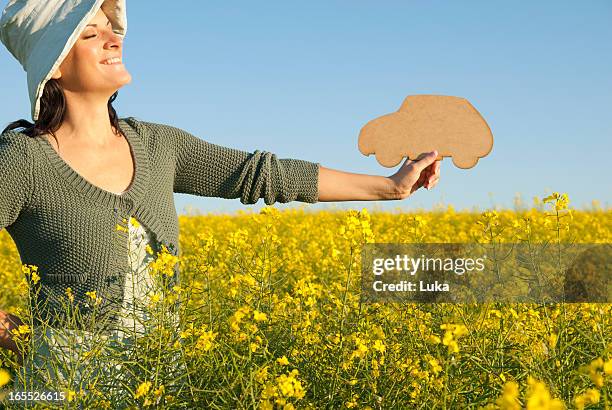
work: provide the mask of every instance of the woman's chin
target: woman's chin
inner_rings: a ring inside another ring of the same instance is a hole
[[[114,65],[105,66],[102,75],[103,77],[116,84],[128,84],[131,80],[131,76],[123,64],[116,64]]]
[[[119,88],[132,82],[132,78],[130,74],[126,72],[126,75],[116,76],[112,79],[113,87],[114,88]]]
[[[123,87],[131,83],[131,76],[124,81],[120,82],[115,82],[115,84],[113,86],[109,87],[108,91],[110,92],[110,96],[111,95],[118,91]]]
[[[126,72],[127,74],[124,78],[124,82],[123,80],[122,85],[126,85],[130,83],[131,83],[132,79],[131,75],[130,74]]]

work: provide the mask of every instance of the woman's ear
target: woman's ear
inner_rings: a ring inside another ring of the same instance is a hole
[[[54,79],[59,79],[62,75],[59,67],[52,76],[51,78]]]

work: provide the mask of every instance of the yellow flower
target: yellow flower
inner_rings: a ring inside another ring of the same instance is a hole
[[[353,395],[351,399],[351,400],[344,403],[347,408],[353,408],[358,406],[358,401],[357,403],[358,395],[354,394]]]
[[[152,383],[149,381],[145,381],[140,384],[136,391],[134,395],[134,398],[139,398],[145,396],[149,391],[151,387]]]
[[[595,404],[599,403],[600,397],[600,392],[596,389],[590,388],[592,389],[587,389],[584,393],[575,397],[574,402],[577,409],[580,410],[584,409],[584,407],[591,404]]]
[[[551,333],[548,338],[549,346],[553,349],[556,345],[558,339],[558,335],[555,333]]]
[[[165,245],[162,245],[162,249],[161,252],[158,252],[156,259],[152,262],[150,264],[151,269],[155,272],[161,273],[167,275],[168,277],[173,276],[174,272],[174,267],[180,259],[169,252]]]
[[[231,329],[235,332],[239,332],[240,330],[240,325],[244,317],[246,317],[251,311],[249,306],[243,306],[238,309],[232,316],[229,320]]]
[[[382,353],[384,353],[386,349],[386,347],[383,341],[379,339],[375,341],[372,348]]]
[[[165,387],[164,385],[160,385],[154,392],[154,394],[156,397],[160,397],[164,392],[165,391]]]
[[[514,381],[509,381],[504,384],[502,394],[496,401],[496,403],[500,408],[502,410],[520,410],[521,408],[520,404],[518,400],[519,394],[519,388],[518,384]]]
[[[594,384],[598,387],[603,387],[604,382],[604,378],[599,369],[604,369],[604,363],[602,358],[597,358],[590,363],[587,368],[589,376]]]
[[[73,401],[76,396],[76,392],[73,390],[69,390],[67,393],[66,397],[69,402]]]
[[[299,399],[304,397],[305,393],[300,381],[296,379],[298,373],[298,369],[294,369],[288,374],[284,374],[276,378],[278,388],[281,394],[287,398],[294,397]]]
[[[196,349],[204,352],[208,351],[213,348],[213,343],[218,333],[211,331],[205,331],[200,334],[195,346]]]
[[[2,368],[1,370],[0,368],[0,387],[6,385],[10,380],[11,379],[10,374],[7,370]]]
[[[263,399],[269,399],[274,397],[277,393],[277,389],[274,385],[267,383],[261,393],[262,400]]]
[[[154,293],[154,294],[150,296],[150,305],[153,306],[159,302],[161,298],[160,294],[158,293]]]
[[[132,217],[130,217],[130,223],[136,228],[140,227],[140,224],[136,218]]]
[[[27,339],[29,336],[31,332],[29,325],[25,324],[21,324],[18,328],[11,330],[11,334],[17,338],[23,339]]]
[[[367,346],[362,340],[357,337],[355,340],[355,344],[356,346],[355,350],[351,353],[350,359],[352,359],[356,357],[359,358],[364,358],[368,351],[368,347]]]
[[[279,363],[281,365],[288,365],[289,363],[288,359],[287,359],[286,355],[284,355],[280,358],[277,358],[277,363]]]
[[[82,357],[84,360],[88,360],[93,357],[97,356],[97,352],[98,353],[95,349],[93,350],[91,350],[83,352]]]
[[[267,315],[263,312],[257,311],[259,310],[254,310],[253,315],[254,320],[259,322],[267,320]]]
[[[256,373],[254,377],[257,382],[261,384],[265,383],[268,377],[268,370],[269,366],[264,366],[263,368],[259,369]]]
[[[27,294],[29,291],[30,287],[28,282],[25,278],[21,278],[21,279],[17,287],[18,290],[20,294]]]
[[[567,194],[566,193],[560,194],[558,192],[554,192],[551,195],[543,199],[543,203],[554,202],[555,207],[556,211],[565,209],[568,207],[569,199]]]
[[[98,297],[96,292],[97,291],[93,290],[85,293],[91,300],[95,305],[99,305],[101,302],[101,298]]]
[[[71,287],[67,287],[65,292],[69,300],[72,302],[74,301],[74,295],[73,295]]]
[[[428,362],[428,363],[431,367],[433,372],[437,375],[441,370],[442,372],[442,366],[440,365],[438,360],[434,358],[431,358]]]
[[[528,385],[526,400],[526,406],[527,410],[537,410],[542,409],[559,410],[563,410],[564,408],[563,402],[558,399],[552,397],[548,389],[544,383],[535,379],[531,376],[529,376],[527,381]]]
[[[446,331],[443,338],[442,343],[448,347],[448,351],[455,353],[459,352],[459,346],[456,339],[467,334],[468,332],[467,328],[461,324],[443,324],[439,327]]]
[[[437,344],[441,343],[441,338],[436,335],[430,335],[429,338],[428,338],[431,343]]]
[[[125,227],[119,224],[116,225],[116,230],[127,232],[128,232],[128,229]]]
[[[260,410],[274,410],[274,404],[267,400],[263,400],[260,402],[259,409]]]
[[[39,282],[40,278],[40,277],[36,272],[32,272],[32,277],[31,275],[32,283],[35,285]]]
[[[99,407],[99,408],[106,409],[110,409],[111,407],[111,402],[108,400],[101,400],[101,401],[97,403]]]
[[[38,273],[38,266],[34,265],[26,264],[22,264],[22,271],[25,275],[30,277],[30,279],[35,286],[40,280],[40,277]]]
[[[612,373],[612,359],[610,359],[604,363],[603,368],[605,374],[607,375],[611,375]]]

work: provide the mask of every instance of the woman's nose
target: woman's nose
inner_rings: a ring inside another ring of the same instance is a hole
[[[122,37],[115,33],[111,31],[108,35],[108,39],[106,43],[105,44],[106,47],[111,48],[118,48],[122,46],[122,41],[123,41]]]

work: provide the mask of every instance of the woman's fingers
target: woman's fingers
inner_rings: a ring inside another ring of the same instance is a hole
[[[432,164],[426,168],[422,171],[421,172],[419,176],[418,183],[422,183],[419,185],[423,185],[426,186],[428,182],[435,174],[435,166],[436,165]]]
[[[427,168],[431,166],[436,162],[435,159],[437,156],[437,151],[433,151],[428,153],[424,155],[420,155],[417,160],[410,163],[410,164],[417,172],[421,173]]]
[[[435,160],[438,151],[433,151],[426,154],[420,155],[416,161],[412,161],[407,158],[397,172],[389,177],[395,184],[399,192],[405,192],[399,196],[403,199],[422,187],[429,189],[436,185],[440,172],[440,161]],[[409,194],[404,194],[409,191]]]
[[[428,190],[432,188],[436,185],[440,178],[440,161],[436,161],[433,165],[433,169],[430,175],[427,176],[427,183],[426,181],[425,186]]]
[[[435,177],[435,178],[430,181],[432,182],[428,182],[426,186],[427,189],[430,189],[434,187],[438,183],[440,178],[439,177]]]

